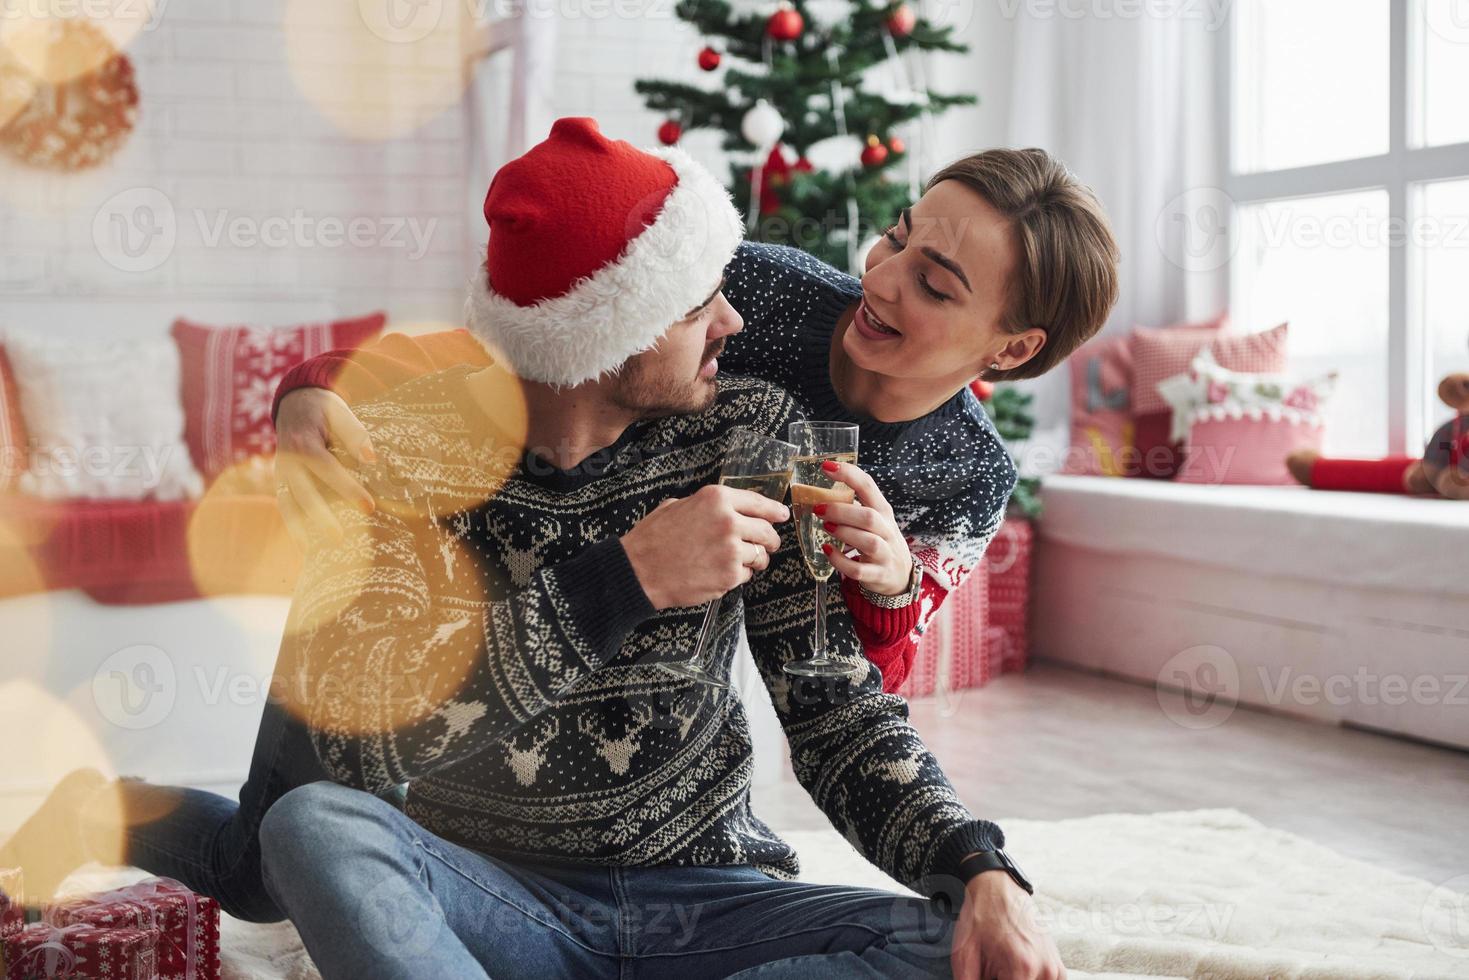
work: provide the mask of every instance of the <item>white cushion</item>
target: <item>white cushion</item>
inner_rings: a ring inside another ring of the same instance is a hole
[[[1469,595],[1469,579],[1463,575],[1464,556],[1469,553],[1469,502],[1379,494],[1316,491],[1301,487],[1190,485],[1155,480],[1056,475],[1043,481],[1044,512],[1037,528],[1049,540],[1100,551],[1163,556],[1215,566],[1349,585],[1393,588],[1431,594]]]
[[[200,495],[203,485],[183,438],[184,418],[180,397],[180,361],[173,339],[81,343],[54,339],[19,330],[9,330],[3,340],[16,377],[22,412],[31,446],[30,465],[18,483],[24,492],[47,498],[145,499],[174,500]]]

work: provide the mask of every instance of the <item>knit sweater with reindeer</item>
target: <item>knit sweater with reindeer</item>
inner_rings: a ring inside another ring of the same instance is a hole
[[[618,539],[661,502],[716,481],[729,434],[737,425],[780,435],[798,411],[787,393],[758,379],[725,378],[713,407],[696,415],[642,420],[573,471],[563,471],[520,449],[473,396],[468,366],[423,376],[357,408],[380,459],[363,473],[379,503],[371,515],[339,505],[345,539],[312,550],[298,586],[281,657],[293,668],[318,755],[334,780],[370,791],[408,782],[407,813],[432,833],[507,860],[613,866],[750,865],[777,879],[798,875],[797,854],[751,811],[752,742],[746,714],[737,693],[677,679],[655,665],[689,656],[703,617],[701,608],[653,610]],[[785,734],[797,780],[856,849],[900,883],[920,888],[926,875],[953,875],[965,854],[1003,845],[1000,828],[971,815],[910,723],[905,700],[882,692],[880,672],[870,664],[860,681],[793,679],[780,665],[809,655],[815,595],[789,524],[769,567],[723,600],[712,647],[712,670],[728,677],[741,623]],[[830,590],[828,633],[835,654],[860,659],[860,648],[841,597]]]

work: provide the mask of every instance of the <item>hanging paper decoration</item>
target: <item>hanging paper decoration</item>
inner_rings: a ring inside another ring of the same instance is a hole
[[[115,53],[94,71],[56,84],[34,83],[32,97],[0,130],[0,148],[30,165],[67,172],[82,170],[102,164],[119,150],[136,126],[139,98],[132,62],[125,54]],[[88,43],[106,43],[106,37],[99,29],[84,20],[65,21],[56,44],[74,47],[82,34],[96,35],[79,39]],[[13,72],[0,72],[0,110],[7,99],[24,90],[18,87]]]

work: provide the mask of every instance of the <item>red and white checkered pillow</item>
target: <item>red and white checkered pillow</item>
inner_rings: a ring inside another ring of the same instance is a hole
[[[1132,388],[1132,413],[1137,416],[1170,409],[1157,389],[1159,383],[1188,369],[1194,358],[1207,347],[1219,365],[1231,371],[1250,373],[1279,373],[1285,371],[1288,325],[1284,323],[1263,332],[1248,334],[1224,334],[1225,317],[1199,324],[1180,325],[1159,329],[1139,329],[1133,332],[1130,342],[1133,369]]]
[[[186,420],[186,439],[196,467],[208,479],[213,479],[228,468],[256,456],[274,453],[275,439],[271,410],[275,389],[285,372],[303,361],[329,350],[361,346],[379,333],[387,320],[382,312],[364,317],[288,328],[210,327],[179,318],[171,330],[179,349],[182,371],[182,398]]]
[[[1132,403],[1135,451],[1141,477],[1172,479],[1182,461],[1179,446],[1168,436],[1172,426],[1172,408],[1157,390],[1160,382],[1187,370],[1194,357],[1207,348],[1218,364],[1232,371],[1254,373],[1280,373],[1286,369],[1287,323],[1262,332],[1242,335],[1224,333],[1227,318],[1222,315],[1214,321],[1155,329],[1135,329],[1130,342],[1133,364]]]
[[[0,345],[0,492],[6,492],[14,488],[19,477],[27,468],[27,436],[21,411],[18,392],[12,367],[3,347]]]

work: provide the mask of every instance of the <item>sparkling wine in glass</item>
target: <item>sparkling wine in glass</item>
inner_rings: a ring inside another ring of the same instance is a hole
[[[746,428],[735,428],[731,436],[731,444],[721,468],[720,485],[753,491],[773,500],[784,500],[791,477],[791,468],[796,449],[794,445]],[[657,664],[661,669],[685,680],[691,680],[718,688],[728,688],[729,682],[706,668],[707,651],[725,596],[707,603],[701,632],[693,654],[688,661]]]
[[[826,503],[851,503],[854,499],[853,489],[835,479],[821,467],[827,461],[857,463],[858,429],[856,425],[828,422],[798,422],[790,424],[788,438],[796,447],[791,492],[798,539],[806,567],[816,584],[816,608],[813,657],[784,663],[783,670],[793,675],[815,677],[861,676],[868,666],[846,658],[828,656],[826,646],[826,586],[834,570],[822,546],[842,547],[841,543],[824,530],[824,519],[813,512],[816,506]]]

